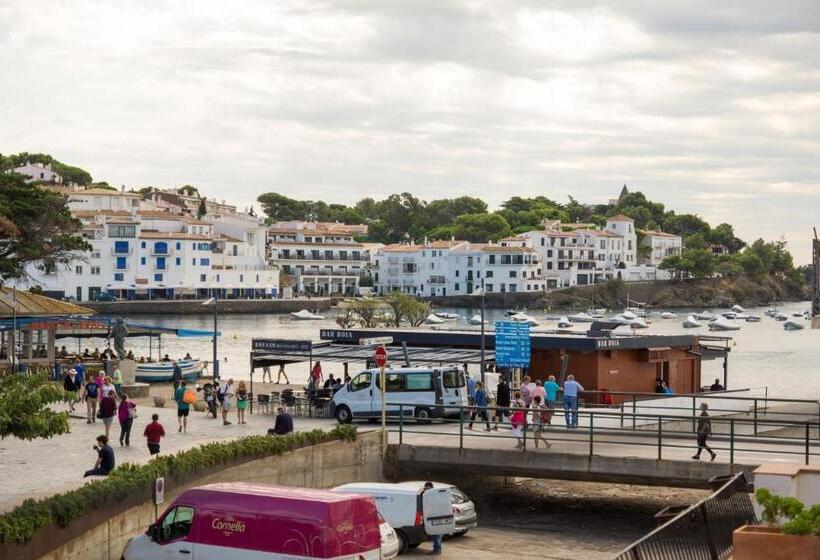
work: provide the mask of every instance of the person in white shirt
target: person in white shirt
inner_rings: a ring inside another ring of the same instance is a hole
[[[228,411],[231,409],[234,392],[233,384],[234,380],[232,379],[228,379],[227,383],[218,389],[219,395],[221,398],[223,425],[228,425],[232,423],[227,420]]]
[[[568,375],[563,387],[563,405],[566,423],[568,429],[577,427],[578,423],[578,393],[584,391],[583,385],[575,381],[574,375]]]

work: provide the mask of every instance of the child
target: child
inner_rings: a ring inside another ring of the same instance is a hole
[[[244,381],[240,381],[238,387],[236,396],[237,406],[237,424],[246,424],[245,417],[245,410],[247,407],[247,397],[248,399],[247,389]]]

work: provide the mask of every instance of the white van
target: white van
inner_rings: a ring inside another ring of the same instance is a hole
[[[395,417],[401,412],[406,416],[411,416],[420,421],[427,421],[435,417],[458,416],[460,409],[446,406],[468,406],[468,399],[464,371],[457,367],[432,368],[426,367],[412,367],[410,368],[389,368],[385,370],[385,378],[387,394],[387,415]],[[379,369],[372,369],[361,372],[334,394],[330,404],[330,410],[339,423],[348,423],[355,419],[373,419],[381,417],[381,397]]]
[[[420,486],[416,484],[366,483],[350,483],[333,488],[334,492],[350,494],[372,496],[380,514],[393,528],[400,542],[399,554],[416,547],[434,534],[448,535],[456,532],[455,517],[453,511],[451,491],[449,486],[435,485],[432,490],[424,491],[424,482]]]

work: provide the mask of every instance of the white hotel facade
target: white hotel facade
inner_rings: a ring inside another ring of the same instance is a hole
[[[81,234],[91,246],[91,250],[80,253],[70,265],[52,270],[30,269],[29,286],[39,286],[46,294],[58,297],[70,297],[79,301],[91,300],[99,293],[106,293],[122,299],[162,299],[219,297],[223,299],[240,298],[274,298],[279,296],[279,270],[266,262],[265,227],[259,218],[236,212],[210,215],[201,221],[190,215],[173,213],[167,209],[161,210],[138,194],[104,189],[87,189],[70,192],[67,205],[83,225]]]

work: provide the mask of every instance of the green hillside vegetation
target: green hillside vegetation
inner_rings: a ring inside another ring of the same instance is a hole
[[[51,164],[53,170],[62,176],[65,183],[75,183],[83,186],[92,184],[92,177],[90,173],[85,170],[78,167],[65,164],[57,160],[48,154],[20,152],[22,153],[7,155],[0,154],[0,172],[4,172],[9,169],[23,165],[27,162],[36,163]]]

